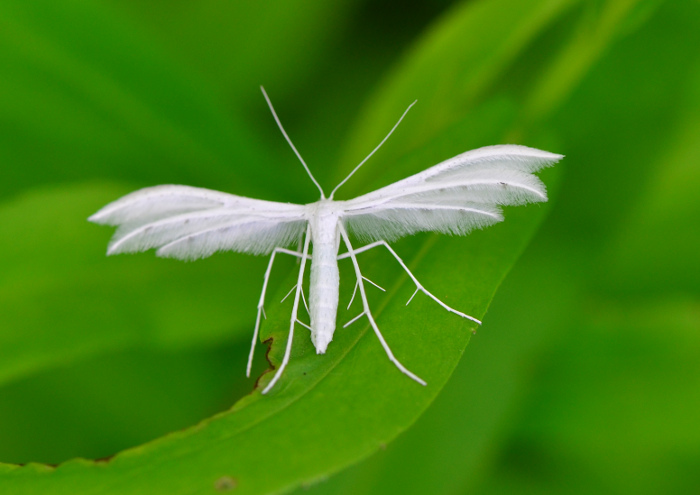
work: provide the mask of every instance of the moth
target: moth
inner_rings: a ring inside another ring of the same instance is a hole
[[[107,205],[88,219],[93,222],[118,227],[108,246],[107,255],[156,249],[157,256],[191,260],[207,257],[218,251],[233,251],[256,255],[271,254],[264,276],[247,368],[249,376],[264,309],[266,292],[275,257],[280,253],[299,258],[299,267],[292,310],[284,357],[274,376],[261,393],[266,394],[277,383],[289,361],[296,323],[307,328],[317,353],[323,355],[334,336],[339,300],[339,260],[349,258],[353,264],[356,281],[353,300],[358,289],[363,309],[347,326],[365,316],[389,358],[400,371],[422,385],[427,383],[410,371],[395,357],[379,329],[368,305],[365,282],[373,283],[362,274],[356,255],[376,247],[386,247],[417,287],[407,303],[420,291],[448,311],[479,324],[479,320],[447,305],[424,287],[387,242],[425,230],[463,236],[476,228],[483,228],[504,220],[499,206],[547,201],[545,186],[533,173],[559,161],[562,155],[518,145],[496,145],[465,152],[414,175],[364,195],[344,201],[334,199],[335,193],[384,143],[398,126],[415,102],[410,105],[376,148],[361,162],[326,196],[284,129],[265,90],[261,87],[263,95],[280,130],[320,193],[319,201],[304,205],[258,200],[202,188],[179,185],[162,185],[138,190]],[[302,287],[307,262],[311,264],[308,306]],[[303,323],[298,316],[300,301],[307,307],[311,323]],[[356,249],[351,242],[350,234],[367,244]],[[341,240],[347,250],[339,255]],[[289,249],[296,241],[298,250]]]

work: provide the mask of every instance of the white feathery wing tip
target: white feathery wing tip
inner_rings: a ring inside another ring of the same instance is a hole
[[[89,218],[92,222],[117,226],[117,230],[108,247],[108,254],[135,252],[158,248],[157,255],[188,260],[209,256],[217,251],[226,250],[255,254],[267,254],[277,247],[290,246],[304,230],[306,225],[304,206],[252,199],[195,187],[167,185],[143,189],[123,197],[106,206]]]
[[[485,147],[463,153],[412,176],[359,197],[344,202],[345,223],[354,234],[363,241],[392,240],[421,231],[435,231],[449,234],[464,235],[476,228],[483,228],[503,220],[500,207],[506,205],[516,205],[547,200],[545,185],[533,173],[558,161],[564,156],[519,145],[498,145]]]

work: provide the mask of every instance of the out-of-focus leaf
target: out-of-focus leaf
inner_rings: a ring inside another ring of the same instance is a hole
[[[3,386],[0,395],[0,458],[6,461],[58,463],[73,457],[105,458],[120,450],[149,441],[162,435],[189,426],[230,406],[234,398],[250,390],[252,382],[244,380],[245,356],[249,343],[247,339],[235,345],[219,346],[215,349],[139,349],[96,354],[64,367],[58,366]]]
[[[575,4],[577,0],[542,0],[531,2],[519,2],[511,0],[465,2],[444,17],[444,21],[436,23],[425,35],[421,42],[412,48],[406,56],[404,63],[397,65],[365,107],[346,150],[346,156],[359,157],[366,148],[380,140],[400,113],[411,101],[419,100],[403,123],[396,136],[387,142],[377,156],[375,162],[387,156],[402,155],[419,148],[449,127],[466,120],[477,123],[468,116],[491,96],[491,86],[506,72],[517,57]],[[354,183],[371,184],[384,172],[384,178],[396,179],[396,171],[368,165],[354,177]],[[460,141],[453,141],[450,147],[441,151],[456,154],[463,151],[464,139],[476,146],[493,142],[475,142],[465,133]],[[546,64],[547,60],[540,60],[539,64]],[[403,143],[411,143],[407,149]],[[351,158],[350,163],[360,161]]]
[[[360,3],[356,0],[329,1],[317,0],[305,1],[302,5],[293,0],[276,0],[264,2],[232,2],[225,0],[200,0],[196,2],[144,2],[136,0],[112,0],[112,3],[129,12],[157,32],[171,50],[215,84],[219,93],[239,103],[260,97],[257,89],[261,84],[287,95],[294,94],[305,75],[314,73],[317,64],[341,33]]]
[[[648,183],[642,186],[641,199],[628,213],[625,224],[618,232],[605,255],[604,262],[608,268],[605,272],[604,284],[607,289],[616,292],[632,290],[640,294],[656,294],[660,296],[668,292],[691,293],[698,294],[700,290],[700,258],[697,253],[700,242],[700,230],[696,226],[700,213],[700,131],[700,94],[697,90],[700,85],[700,64],[696,64],[699,73],[689,79],[688,87],[691,93],[683,116],[679,118],[675,137],[666,148],[667,152],[655,159],[656,167],[650,175]]]
[[[555,224],[560,238],[570,241],[565,250],[573,256],[577,251],[586,270],[608,246],[606,240],[618,234],[633,214],[637,204],[649,202],[648,193],[649,184],[657,173],[655,167],[664,167],[670,153],[676,153],[671,146],[679,140],[690,120],[691,109],[695,107],[688,96],[700,64],[700,52],[686,49],[700,43],[696,20],[699,13],[698,2],[665,2],[645,27],[619,40],[590,74],[574,97],[555,114],[552,121],[567,146],[567,176],[562,185],[560,206],[552,211],[551,221]],[[594,267],[591,275],[605,272]]]
[[[0,192],[6,195],[35,184],[103,178],[126,180],[141,184],[180,183],[221,188],[230,187],[241,171],[262,185],[264,174],[255,164],[271,162],[271,158],[237,116],[226,114],[208,86],[168,58],[142,33],[114,11],[101,4],[82,0],[66,2],[7,0],[0,5],[0,156],[4,172]]]
[[[631,303],[619,300],[595,300],[588,303],[595,308],[595,314],[578,316],[575,332],[570,332],[550,354],[533,382],[534,388],[525,411],[519,417],[493,474],[478,490],[483,493],[536,493],[554,486],[559,493],[627,493],[651,494],[683,491],[684,487],[698,486],[698,472],[693,468],[700,460],[697,448],[700,436],[695,424],[700,401],[697,391],[700,386],[700,340],[697,330],[700,325],[700,312],[696,301],[677,299],[639,299]]]

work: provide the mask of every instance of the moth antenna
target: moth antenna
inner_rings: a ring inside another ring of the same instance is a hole
[[[335,192],[365,163],[386,141],[391,135],[401,122],[408,112],[417,101],[416,100],[410,104],[396,123],[389,132],[384,138],[369,155],[362,160],[350,173],[347,177],[340,182],[332,191],[328,199],[333,199]]]
[[[294,145],[283,127],[281,122],[277,115],[269,97],[268,96],[263,86],[260,86],[260,88],[266,101],[275,120],[280,130],[298,158],[302,164],[307,173],[320,192],[321,194],[321,199],[326,199],[325,195],[321,187],[317,181],[312,174],[309,168]]]

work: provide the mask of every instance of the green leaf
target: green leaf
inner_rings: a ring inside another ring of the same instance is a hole
[[[104,203],[142,185],[171,181],[198,184],[252,196],[298,201],[313,189],[281,140],[251,82],[283,81],[282,117],[289,130],[324,186],[341,179],[381,138],[412,99],[420,101],[390,141],[340,193],[347,197],[396,180],[471,147],[509,140],[566,153],[566,176],[544,236],[498,295],[469,354],[440,392],[466,341],[465,329],[421,296],[404,309],[411,285],[385,252],[363,254],[360,261],[367,275],[391,291],[369,294],[380,325],[398,357],[431,383],[419,390],[389,364],[371,333],[359,323],[339,332],[327,356],[315,356],[306,332],[298,328],[293,365],[270,397],[253,396],[203,424],[100,462],[72,461],[59,467],[0,465],[0,491],[11,493],[209,493],[235,487],[236,493],[278,491],[332,473],[374,451],[407,428],[437,394],[435,406],[367,466],[348,471],[340,480],[345,492],[390,491],[514,493],[686,493],[697,487],[697,261],[698,59],[698,2],[662,1],[470,1],[448,13],[402,60],[367,104],[342,153],[342,166],[318,171],[302,143],[313,143],[327,157],[342,128],[326,120],[345,121],[393,48],[402,46],[372,5],[375,24],[345,15],[353,6],[316,2],[310,11],[280,0],[264,19],[264,7],[222,2],[140,2],[134,7],[157,33],[143,32],[116,10],[88,0],[61,3],[5,1],[0,8],[0,159],[4,171],[0,212],[0,381],[0,459],[58,462],[75,455],[100,457],[190,425],[233,402],[252,382],[224,376],[242,369],[265,260],[230,253],[189,265],[143,256],[103,258],[110,230],[87,224],[83,219]],[[539,207],[508,210],[505,225],[460,240],[426,235],[400,241],[395,247],[430,289],[460,309],[482,313],[499,278],[525,241]],[[264,332],[277,338],[270,358],[279,363],[290,306],[276,303],[293,283],[293,260],[276,266]],[[653,14],[653,26],[638,35],[632,31]],[[320,115],[321,133],[305,129]],[[346,283],[340,304],[347,301],[352,283]],[[346,35],[346,46],[331,46]],[[343,265],[343,281],[353,280]]]
[[[339,330],[326,355],[316,355],[305,331],[296,332],[292,359],[282,379],[267,397],[256,393],[243,399],[231,410],[208,419],[197,426],[122,452],[107,462],[71,460],[55,468],[32,464],[22,467],[3,465],[3,487],[14,493],[45,491],[52,493],[205,493],[234,482],[238,493],[276,492],[330,474],[376,450],[412,424],[442,389],[457,364],[469,340],[472,325],[447,312],[428,299],[418,296],[407,309],[404,304],[414,290],[408,278],[384,251],[360,256],[367,275],[388,288],[387,296],[370,296],[378,323],[397,357],[430,384],[424,389],[398,372],[386,357],[374,334],[362,322]],[[520,48],[557,19],[569,2],[541,1],[528,3],[498,2],[515,9],[507,17],[481,3],[459,11],[429,36],[419,54],[396,71],[385,92],[399,96],[404,92],[422,95],[421,88],[432,81],[454,79],[453,66],[462,67],[453,93],[432,99],[421,114],[392,140],[392,146],[372,161],[396,165],[380,168],[403,176],[479,143],[465,136],[468,131],[479,129],[478,139],[491,141],[511,131],[512,104],[507,97],[488,98],[482,93],[495,77],[502,75]],[[532,207],[507,210],[506,223],[464,238],[423,235],[397,242],[396,249],[426,287],[447,303],[478,317],[484,314],[496,288],[528,240],[546,209]],[[290,302],[270,308],[262,337],[274,339],[269,359],[279,365],[287,333]],[[391,102],[373,110],[378,126],[394,120],[398,112]],[[506,36],[483,37],[484,30],[474,29],[486,21]],[[237,290],[258,292],[258,280],[246,277]],[[372,132],[353,141],[359,149],[377,141]],[[132,258],[147,266],[170,263],[141,256]],[[424,62],[433,69],[429,75],[413,78]],[[348,300],[352,283],[345,282],[340,302]],[[124,271],[125,282],[141,270],[135,266]],[[182,325],[185,340],[200,330]],[[291,275],[276,293],[280,297],[293,282]],[[255,307],[243,297],[231,308]],[[87,295],[98,286],[83,281],[80,285]],[[99,337],[94,345],[112,345],[107,337]],[[344,281],[353,280],[345,266],[340,273]],[[422,123],[427,127],[425,137],[416,138]],[[486,120],[461,117],[470,111]],[[86,205],[73,214],[85,218]],[[271,378],[269,372],[260,379],[261,387]],[[181,278],[169,272],[168,282]],[[65,332],[74,343],[80,339]],[[355,185],[370,183],[357,178]],[[340,318],[356,315],[342,312]],[[187,292],[180,288],[178,298]],[[137,305],[126,314],[138,311]]]
[[[494,298],[484,324],[470,343],[468,353],[460,362],[449,381],[430,407],[407,432],[368,459],[311,488],[301,488],[294,493],[327,494],[360,493],[377,494],[394,492],[407,493],[466,493],[488,474],[486,467],[493,462],[508,425],[533,382],[532,374],[525,372],[568,322],[580,291],[580,285],[572,281],[560,263],[552,262],[556,257],[550,244],[535,240],[505,280]]]
[[[414,421],[445,383],[469,338],[469,326],[424,299],[416,301],[408,309],[401,307],[412,291],[405,278],[394,286],[387,308],[376,315],[396,353],[407,365],[428,380],[430,386],[422,388],[402,375],[389,363],[374,336],[365,328],[340,331],[325,356],[315,356],[307,334],[297,334],[292,359],[283,379],[268,396],[255,395],[240,403],[231,411],[212,418],[196,427],[121,453],[106,464],[70,461],[52,470],[32,465],[19,469],[6,468],[3,485],[15,493],[43,490],[58,493],[78,490],[85,494],[108,489],[120,493],[156,490],[204,493],[210,491],[220,477],[227,475],[237,480],[242,493],[257,493],[280,489],[298,481],[318,477],[372,451]],[[450,295],[465,289],[471,291],[473,298],[467,310],[480,316],[492,292],[484,293],[483,286],[502,277],[504,258],[511,264],[537,218],[530,214],[513,220],[509,227],[494,228],[491,234],[476,235],[468,248],[459,245],[458,239],[439,242],[446,247],[431,250],[435,257],[423,259],[420,264],[411,263],[428,287],[442,288],[448,303],[452,302]],[[434,274],[440,264],[447,261],[453,267],[466,261],[472,266],[468,280],[455,271],[450,279],[440,281]],[[274,325],[273,335],[281,341],[286,327],[281,310],[267,320]],[[383,269],[371,269],[371,276],[381,281]],[[271,360],[279,360],[280,346],[274,346]]]

